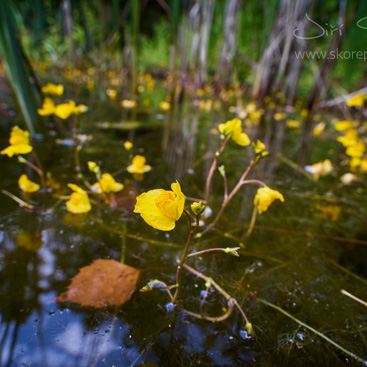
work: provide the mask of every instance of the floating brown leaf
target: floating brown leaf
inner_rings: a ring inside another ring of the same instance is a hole
[[[118,306],[127,302],[130,298],[135,289],[136,283],[138,279],[140,271],[132,267],[120,263],[114,260],[106,259],[99,259],[94,261],[91,265],[81,268],[78,274],[73,278],[71,283],[68,287],[68,290],[59,295],[56,301],[63,302],[70,301],[68,302],[77,303],[83,306],[88,306],[98,308],[109,306]]]

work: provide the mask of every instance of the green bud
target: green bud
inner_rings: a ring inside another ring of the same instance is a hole
[[[205,286],[206,288],[210,288],[211,286],[212,279],[210,278],[206,281]]]
[[[152,291],[152,287],[148,285],[144,286],[144,287],[140,289],[140,292],[148,292]]]
[[[247,330],[248,335],[254,335],[254,333],[252,325],[250,322],[246,322],[245,326],[246,332]]]
[[[191,210],[195,216],[197,216],[203,213],[205,209],[205,205],[204,204],[203,206],[201,202],[193,202],[195,203],[191,204]]]
[[[239,255],[237,251],[238,249],[239,251],[240,247],[230,248],[226,247],[228,248],[224,249],[224,252],[231,255],[236,256],[238,257]]]
[[[219,171],[222,177],[225,177],[225,173],[226,175],[225,171],[225,167],[226,166],[222,165],[218,167],[218,171]]]
[[[26,158],[25,160],[22,156],[18,155],[18,162],[22,163],[26,163]]]

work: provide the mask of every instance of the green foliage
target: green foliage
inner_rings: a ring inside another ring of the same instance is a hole
[[[17,37],[17,33],[14,16],[14,12],[9,2],[0,1],[0,49],[5,63],[9,78],[19,104],[22,113],[26,122],[28,130],[33,133],[40,130],[39,120],[36,110],[37,106],[33,88],[32,87],[29,80],[29,76],[25,64],[21,46]]]
[[[154,28],[154,36],[150,37],[146,35],[140,35],[140,46],[139,65],[142,70],[161,69],[165,69],[168,67],[169,59],[169,55],[170,35],[169,28],[168,24],[166,20],[161,20]]]

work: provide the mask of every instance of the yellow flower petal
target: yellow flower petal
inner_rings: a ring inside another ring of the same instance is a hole
[[[75,102],[73,101],[68,102],[70,103],[65,103],[57,105],[54,110],[54,114],[60,118],[63,119],[67,119],[71,114],[75,112]]]
[[[32,193],[37,191],[40,189],[40,185],[29,180],[26,174],[22,174],[24,175],[21,175],[18,181],[18,185],[21,190],[28,193]]]
[[[172,230],[175,226],[175,220],[163,214],[159,209],[156,204],[156,199],[166,190],[160,189],[154,189],[156,190],[151,190],[146,193],[144,193],[137,197],[137,202],[134,211],[135,213],[139,213],[142,217],[148,224],[154,228],[161,230],[166,231]]]
[[[85,192],[83,193],[77,192],[73,192],[70,197],[70,200],[66,202],[67,209],[68,211],[76,214],[89,212],[91,209],[91,205],[88,196]]]
[[[54,113],[55,107],[53,100],[49,98],[45,98],[43,102],[42,108],[38,109],[37,110],[38,114],[42,116],[48,116]]]
[[[278,200],[277,199],[284,203],[284,198],[282,194],[279,192],[275,190],[273,190],[268,187],[263,187],[258,189],[254,200],[254,205],[258,205],[258,211],[260,215],[263,212],[267,211],[268,207],[276,200]]]

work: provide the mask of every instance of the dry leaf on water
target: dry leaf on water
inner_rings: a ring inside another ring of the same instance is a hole
[[[79,272],[72,280],[66,292],[64,292],[57,297],[57,301],[62,302],[68,302],[77,303],[83,306],[88,306],[98,308],[109,306],[119,306],[127,302],[131,297],[136,285],[140,271],[134,268],[110,259],[99,259],[94,261],[91,265],[81,268]]]

